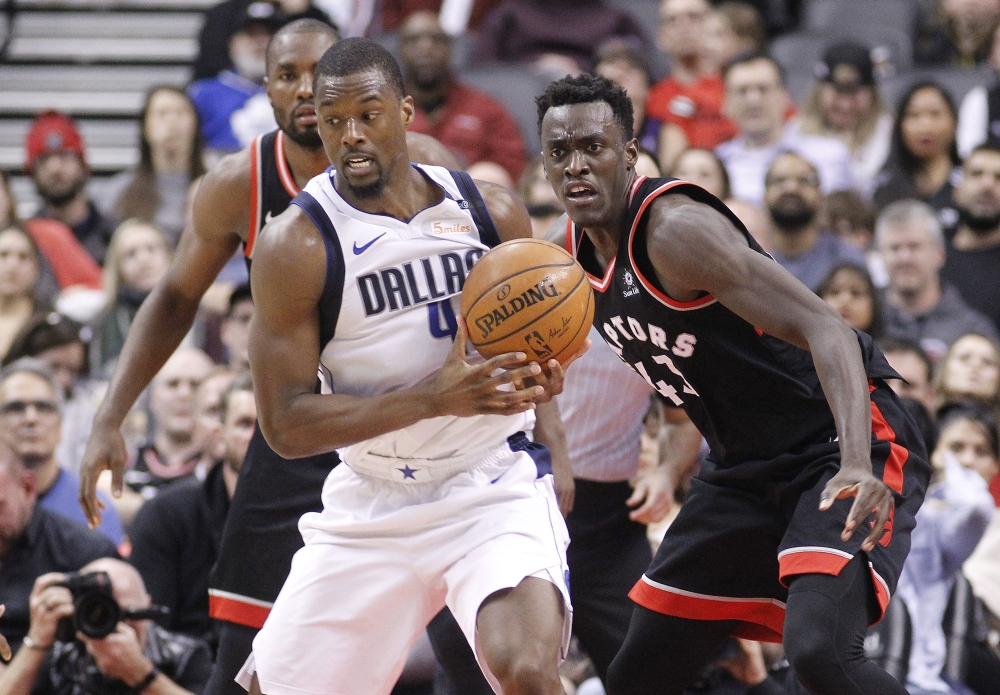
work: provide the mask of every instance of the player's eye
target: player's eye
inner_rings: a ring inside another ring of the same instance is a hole
[[[601,151],[604,147],[598,143],[592,143],[588,148],[589,151],[595,153]]]

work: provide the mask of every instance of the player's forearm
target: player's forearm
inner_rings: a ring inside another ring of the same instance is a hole
[[[434,409],[431,399],[417,387],[372,397],[359,397],[340,395],[303,394],[273,406],[269,405],[267,397],[258,395],[260,425],[265,438],[274,451],[284,458],[299,458],[324,453],[412,425],[420,420],[442,414]]]
[[[554,399],[548,402],[539,404],[536,409],[536,421],[533,440],[546,446],[550,451],[552,459],[553,469],[559,467],[572,476],[571,460],[569,456],[564,427],[556,400]]]
[[[175,290],[169,284],[160,284],[153,291],[139,309],[132,324],[120,355],[105,398],[96,417],[98,421],[113,427],[119,427],[135,401],[166,361],[171,356],[192,326],[198,307],[198,299],[187,296]]]
[[[806,335],[819,379],[833,415],[840,444],[843,466],[867,466],[867,470],[871,471],[871,431],[872,423],[868,381],[856,333],[840,321],[825,321]]]

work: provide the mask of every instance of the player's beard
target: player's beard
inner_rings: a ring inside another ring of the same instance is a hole
[[[370,199],[379,197],[383,192],[385,185],[384,177],[380,174],[377,180],[369,184],[361,186],[354,185],[345,179],[345,183],[354,196],[359,199]]]
[[[287,121],[289,122],[280,129],[293,141],[304,148],[313,151],[322,148],[323,144],[318,132],[318,128],[314,126],[304,129],[300,129],[295,126],[294,116]]]

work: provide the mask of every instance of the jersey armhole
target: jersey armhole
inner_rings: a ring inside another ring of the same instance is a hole
[[[320,203],[310,194],[303,190],[291,202],[302,209],[319,230],[324,241],[327,261],[327,271],[319,307],[320,331],[320,352],[333,337],[342,303],[346,269],[341,247],[336,230]]]
[[[260,149],[262,136],[258,136],[250,146],[250,217],[247,238],[244,244],[244,256],[251,260],[257,233],[261,225],[263,200],[261,190],[261,166]]]
[[[472,216],[480,234],[480,240],[489,247],[492,248],[500,244],[501,240],[488,209],[480,193],[473,180],[466,172],[449,170],[463,197],[470,205],[469,211]]]

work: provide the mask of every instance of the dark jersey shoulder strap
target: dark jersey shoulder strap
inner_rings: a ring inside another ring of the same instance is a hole
[[[304,191],[299,193],[291,203],[301,208],[317,227],[323,237],[327,260],[327,271],[321,300],[319,304],[320,324],[320,351],[333,338],[342,302],[346,274],[345,263],[336,229],[321,205],[311,194]]]
[[[465,201],[469,203],[469,210],[478,228],[481,241],[491,248],[500,244],[501,240],[485,203],[478,189],[473,180],[466,172],[449,170]]]

